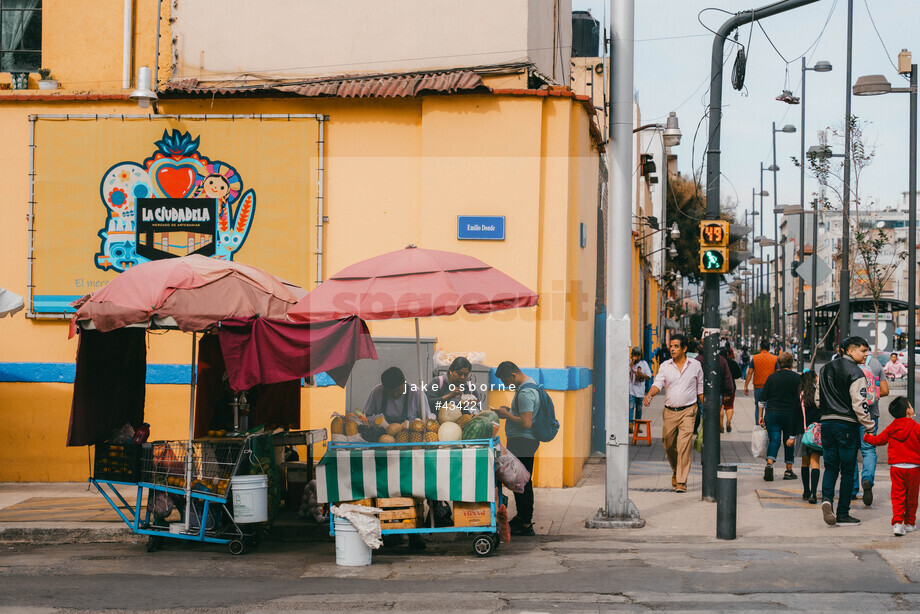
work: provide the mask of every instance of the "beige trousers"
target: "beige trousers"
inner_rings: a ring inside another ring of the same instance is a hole
[[[676,477],[676,482],[680,484],[686,484],[689,473],[692,456],[693,428],[697,409],[695,405],[681,411],[674,411],[664,408],[663,413],[663,422],[662,441],[664,445],[669,463]]]

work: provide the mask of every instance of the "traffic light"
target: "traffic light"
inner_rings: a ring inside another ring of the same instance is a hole
[[[791,275],[794,277],[801,277],[797,271],[798,267],[802,264],[798,261],[791,261],[790,265]]]
[[[731,249],[729,245],[734,245],[751,232],[751,228],[719,220],[705,220],[700,223],[700,272],[723,274],[733,269],[752,256],[750,252]]]
[[[728,222],[719,220],[708,220],[700,223],[700,273],[728,273],[728,262],[729,226]]]

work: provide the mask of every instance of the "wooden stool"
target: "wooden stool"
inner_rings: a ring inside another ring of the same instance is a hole
[[[638,419],[630,421],[633,426],[633,432],[631,441],[631,445],[636,445],[637,441],[641,440],[645,442],[648,446],[652,446],[651,433],[651,420],[645,420]],[[640,426],[644,426],[645,430],[644,435],[640,436],[639,432]]]

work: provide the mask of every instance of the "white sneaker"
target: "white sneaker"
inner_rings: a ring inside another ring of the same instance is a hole
[[[917,530],[917,526],[914,524],[904,524],[904,529],[905,527],[906,532],[913,532]]]
[[[893,534],[898,537],[906,535],[906,529],[904,524],[898,523],[893,525]]]

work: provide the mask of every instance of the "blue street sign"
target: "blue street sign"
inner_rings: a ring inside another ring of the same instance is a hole
[[[505,216],[458,216],[458,223],[457,238],[460,240],[505,240]]]

